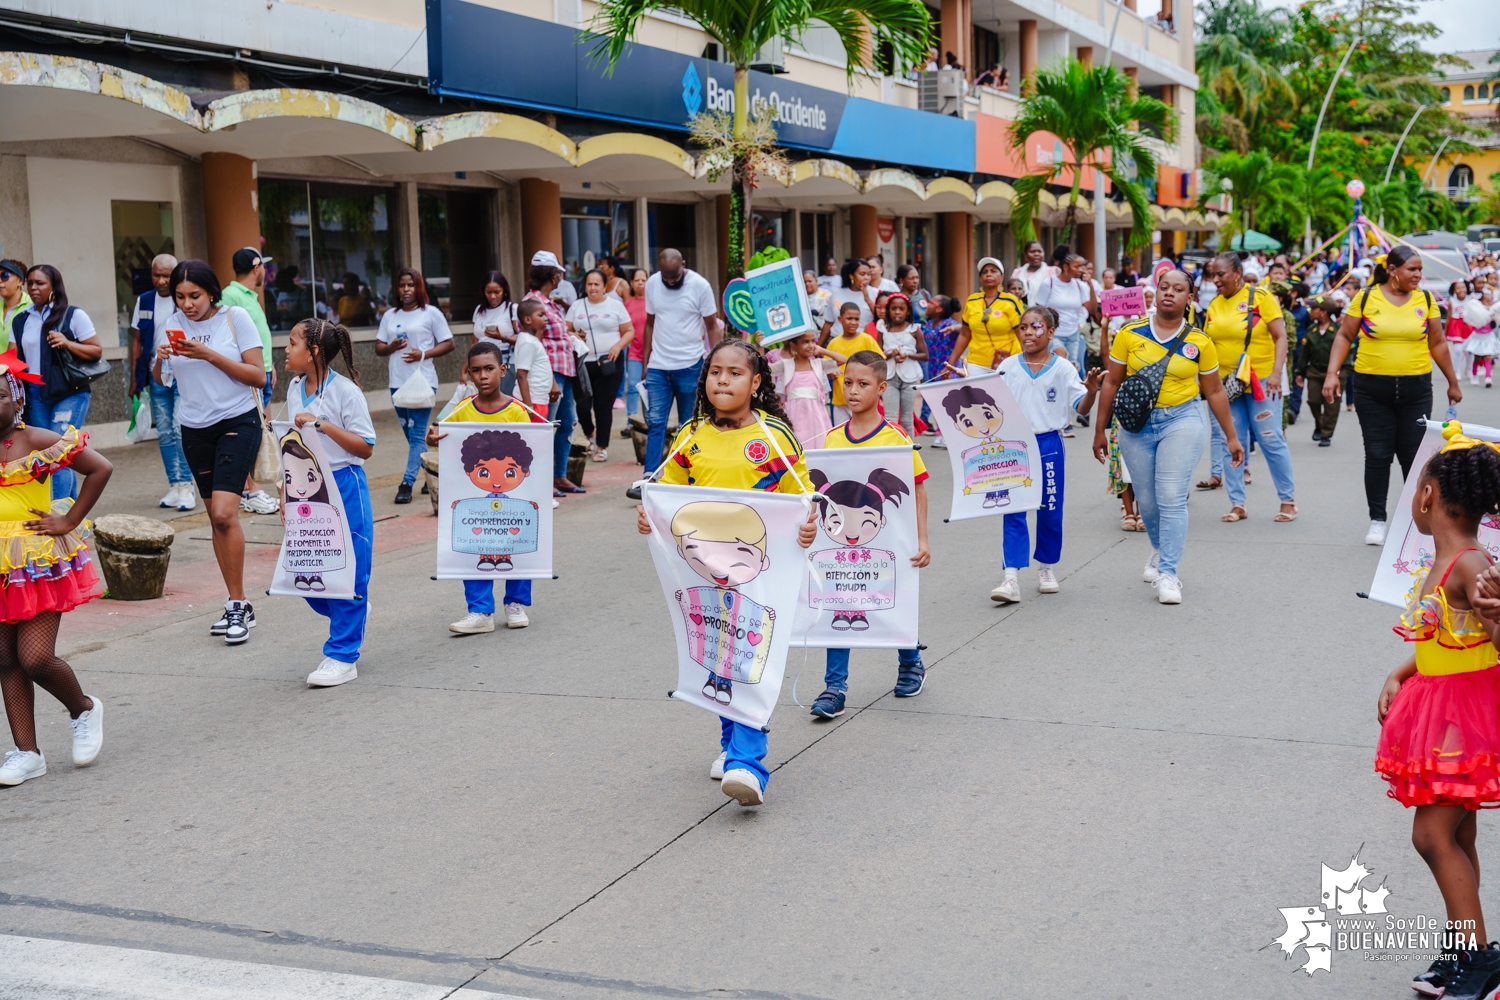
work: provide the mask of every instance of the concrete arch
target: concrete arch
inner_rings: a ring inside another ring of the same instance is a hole
[[[459,113],[425,120],[420,124],[420,151],[432,153],[447,145],[472,140],[495,140],[532,147],[548,157],[552,166],[574,164],[578,147],[564,135],[540,122],[524,117],[496,112],[480,111]]]
[[[978,197],[974,188],[964,181],[958,178],[949,176],[941,176],[929,182],[926,186],[926,196],[929,201],[941,196],[953,196],[965,202],[970,206],[978,204]]]
[[[579,167],[609,157],[639,157],[663,162],[679,169],[688,177],[696,176],[696,164],[693,156],[683,149],[663,139],[642,134],[621,132],[606,134],[585,139],[577,145],[574,163]]]
[[[279,88],[235,93],[213,101],[203,111],[204,129],[218,138],[232,131],[235,135],[215,143],[216,148],[260,158],[305,155],[361,155],[413,151],[419,135],[414,121],[375,103],[329,92],[294,88]]]
[[[23,52],[0,52],[0,87],[6,88],[0,104],[0,133],[9,141],[38,140],[105,136],[195,134],[204,130],[202,118],[184,91],[136,73],[84,59]]]
[[[896,168],[878,168],[870,171],[861,186],[862,193],[869,194],[881,188],[896,188],[908,193],[920,201],[927,200],[927,190],[919,178],[907,171]]]

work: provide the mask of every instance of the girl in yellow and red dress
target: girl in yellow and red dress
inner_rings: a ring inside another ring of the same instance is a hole
[[[35,738],[34,683],[62,702],[71,717],[73,764],[84,767],[96,758],[103,743],[102,704],[98,698],[85,695],[71,667],[54,654],[61,614],[100,595],[102,588],[89,546],[91,531],[85,517],[100,496],[113,470],[109,461],[87,447],[87,436],[70,425],[61,436],[48,429],[28,426],[20,419],[25,407],[25,382],[41,382],[12,351],[0,355],[0,460],[0,690],[16,747],[0,766],[0,785],[16,785],[46,773],[46,763]],[[77,500],[50,498],[50,477],[68,467],[85,477]]]
[[[1412,983],[1419,992],[1461,998],[1484,996],[1500,981],[1500,949],[1489,948],[1478,891],[1477,809],[1500,806],[1500,669],[1496,669],[1500,624],[1480,616],[1490,613],[1481,577],[1493,564],[1476,537],[1481,518],[1500,512],[1500,447],[1466,437],[1456,420],[1443,426],[1446,443],[1422,471],[1411,505],[1414,525],[1434,540],[1434,564],[1413,588],[1406,611],[1395,631],[1411,643],[1414,655],[1389,675],[1378,700],[1377,717],[1382,726],[1374,769],[1390,782],[1389,796],[1416,810],[1411,841],[1434,875],[1445,902],[1452,937],[1438,961]]]

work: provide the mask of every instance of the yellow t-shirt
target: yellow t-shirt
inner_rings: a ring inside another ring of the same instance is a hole
[[[1016,330],[1026,307],[1015,296],[1005,293],[999,294],[987,309],[983,292],[976,292],[967,297],[961,319],[972,335],[967,352],[968,365],[989,368],[993,366],[997,351],[1013,354],[1020,353],[1022,349]]]
[[[443,422],[485,423],[490,422],[544,422],[529,411],[515,397],[508,397],[505,405],[493,413],[483,411],[476,405],[478,396],[471,396],[456,408]]]
[[[1199,330],[1191,327],[1183,345],[1169,362],[1156,405],[1162,408],[1179,405],[1197,398],[1200,394],[1199,377],[1217,371],[1219,362],[1214,342]],[[1125,365],[1127,376],[1161,359],[1166,351],[1166,345],[1156,339],[1148,319],[1123,326],[1112,338],[1110,353],[1111,360]]]
[[[901,428],[887,420],[880,425],[875,432],[861,439],[855,439],[850,436],[848,423],[846,422],[835,427],[827,434],[823,443],[823,448],[848,448],[861,447],[904,446],[911,447],[912,443]],[[912,448],[914,483],[923,483],[929,476],[920,454],[916,449]]]
[[[774,416],[758,411],[766,431],[758,421],[742,428],[726,430],[715,427],[709,420],[693,421],[679,431],[661,478],[662,483],[797,494],[807,492],[805,484],[810,482],[801,447],[790,425]],[[775,436],[775,442],[768,441],[766,430]],[[797,474],[789,474],[788,461]]]
[[[1237,366],[1241,353],[1246,351],[1245,341],[1248,322],[1250,285],[1246,284],[1236,295],[1226,298],[1221,295],[1212,300],[1206,311],[1205,330],[1214,343],[1219,363],[1223,365],[1227,374],[1232,366]],[[1266,289],[1255,286],[1254,307],[1258,314],[1248,346],[1249,363],[1257,378],[1264,379],[1273,375],[1275,348],[1268,324],[1284,316],[1277,298]]]
[[[1424,290],[1418,289],[1410,294],[1406,303],[1398,306],[1387,297],[1382,286],[1375,286],[1367,292],[1358,292],[1349,304],[1347,314],[1360,319],[1358,351],[1355,364],[1356,373],[1387,375],[1418,375],[1428,373],[1433,369],[1428,338],[1428,321],[1432,314],[1432,302]]]
[[[872,350],[884,357],[884,353],[879,342],[864,331],[851,338],[844,335],[832,338],[826,346],[829,351],[848,357],[861,350]],[[842,406],[846,404],[842,382],[843,365],[840,364],[838,374],[835,378],[832,399],[833,405]]]

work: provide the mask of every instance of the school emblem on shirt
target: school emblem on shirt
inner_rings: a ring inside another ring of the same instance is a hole
[[[1196,345],[1189,343],[1184,343],[1181,353],[1183,357],[1190,361],[1198,359],[1199,350]]]
[[[1048,402],[1055,402],[1057,398],[1056,387],[1049,387],[1046,394],[1046,398]]]
[[[744,452],[746,459],[752,463],[759,465],[768,459],[770,452],[769,444],[764,439],[756,438],[748,442],[745,447]]]

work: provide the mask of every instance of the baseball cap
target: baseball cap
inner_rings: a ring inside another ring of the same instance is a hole
[[[274,260],[271,256],[262,254],[260,250],[248,246],[235,252],[232,258],[232,267],[236,274],[248,274],[255,266]]]
[[[979,260],[976,267],[976,271],[982,271],[984,267],[991,264],[998,268],[1003,275],[1005,271],[1003,264],[998,258],[987,256]]]
[[[13,259],[0,259],[0,275],[7,274],[12,274],[18,278],[24,280],[26,276],[26,270],[25,265],[18,261]]]
[[[535,253],[531,259],[530,264],[533,267],[546,266],[561,270],[561,266],[556,256],[553,252],[545,250],[540,250]]]

